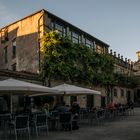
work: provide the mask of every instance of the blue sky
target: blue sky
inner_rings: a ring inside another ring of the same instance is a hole
[[[140,0],[0,0],[0,28],[8,24],[24,17],[36,11],[41,9],[45,9],[60,17],[87,32],[99,39],[110,45],[110,49],[119,53],[125,58],[131,59],[133,61],[137,61],[137,57],[136,53],[140,48]]]

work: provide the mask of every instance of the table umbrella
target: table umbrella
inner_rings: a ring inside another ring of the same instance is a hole
[[[28,82],[23,81],[14,79],[13,78],[9,78],[9,79],[1,81],[0,82],[0,95],[8,94],[11,95],[10,98],[11,96],[11,111],[12,113],[12,95],[27,95],[34,94],[43,93],[47,93],[49,95],[55,95],[61,93],[58,90],[43,86],[35,84]]]

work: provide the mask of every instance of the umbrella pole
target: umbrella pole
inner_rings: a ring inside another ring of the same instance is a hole
[[[12,97],[12,92],[10,95],[10,111],[12,114],[13,110],[12,111],[13,107],[12,102],[13,104]]]

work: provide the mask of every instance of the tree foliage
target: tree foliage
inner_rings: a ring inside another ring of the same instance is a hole
[[[99,54],[95,52],[93,48],[88,47],[82,44],[75,44],[70,41],[67,37],[64,38],[60,37],[59,33],[56,31],[50,31],[52,32],[45,33],[44,38],[43,45],[41,49],[41,52],[43,56],[42,67],[42,69],[41,74],[43,78],[47,77],[49,87],[51,84],[51,79],[57,79],[65,81],[77,82],[90,85],[97,85],[104,86],[107,92],[110,92],[113,87],[114,86],[118,84],[118,85],[122,85],[121,81],[122,82],[125,83],[127,78],[127,84],[131,85],[130,84],[130,80],[132,82],[134,87],[134,80],[131,79],[133,78],[127,77],[126,79],[122,80],[124,77],[114,74],[114,65],[115,61],[114,60],[110,55],[111,54]]]

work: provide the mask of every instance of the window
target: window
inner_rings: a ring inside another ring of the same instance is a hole
[[[14,39],[12,43],[12,58],[15,58],[16,56],[16,39]]]
[[[52,23],[53,29],[58,30],[60,35],[63,37],[67,36],[66,35],[66,28],[63,26],[57,23]]]
[[[15,71],[16,71],[16,64],[15,62],[12,66],[12,70]]]
[[[104,48],[98,45],[96,45],[96,52],[100,54],[103,53],[104,53]]]
[[[92,47],[93,46],[93,42],[87,39],[85,39],[85,45],[88,47]]]
[[[4,61],[6,65],[8,61],[7,50],[8,46],[7,45],[4,49]]]
[[[71,39],[73,43],[78,43],[76,44],[80,43],[80,35],[74,32],[71,32]]]
[[[121,97],[124,97],[124,91],[125,90],[121,89]]]
[[[4,29],[2,29],[1,34],[1,43],[6,43],[4,42],[8,41],[8,29],[6,28]]]
[[[117,89],[114,89],[114,97],[117,97]]]
[[[131,91],[129,89],[127,92],[127,101],[130,101],[131,99]]]

